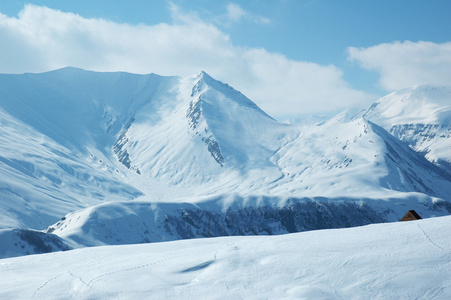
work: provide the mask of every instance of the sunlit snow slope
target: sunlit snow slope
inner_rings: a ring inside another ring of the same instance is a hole
[[[103,299],[107,298],[128,299],[241,299],[451,299],[451,238],[451,216],[417,221],[372,225],[347,229],[314,231],[276,236],[210,238],[138,245],[94,247],[64,252],[5,259],[0,260],[0,299]]]
[[[378,124],[394,135],[394,136],[410,145],[416,151],[424,153],[426,158],[431,161],[442,167],[449,172],[451,172],[451,87],[447,86],[442,86],[420,85],[412,88],[394,92],[378,100],[370,108],[358,115]]]
[[[128,120],[130,114],[145,102],[158,85],[148,85],[151,80],[159,81],[159,76],[142,76],[119,73],[108,73],[100,74],[70,68],[42,74],[0,75],[0,183],[2,219],[1,227],[13,227],[26,226],[44,229],[50,222],[54,222],[70,211],[106,201],[134,199],[143,193],[124,182],[125,173],[111,152],[118,132]]]
[[[90,156],[82,155],[63,146],[47,136],[9,114],[0,108],[0,228],[28,226],[34,228],[44,228],[57,217],[65,214],[70,211],[90,206],[105,201],[133,199],[141,194],[138,190],[122,182],[120,176],[116,175],[114,169]]]

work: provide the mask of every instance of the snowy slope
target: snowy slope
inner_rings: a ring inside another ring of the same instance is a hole
[[[144,298],[161,299],[260,299],[264,298],[275,299],[451,299],[450,248],[451,216],[418,221],[372,225],[347,229],[313,231],[302,233],[265,237],[234,237],[203,239],[138,245],[98,247],[0,260],[0,299],[103,299],[107,298],[128,299]]]
[[[120,175],[113,166],[109,166],[94,157],[77,154],[9,114],[0,108],[0,228],[18,228],[29,227],[37,229],[44,229],[50,224],[55,222],[68,212],[107,201],[133,199],[142,194],[138,190],[122,182]]]
[[[348,122],[341,119],[333,119],[320,126],[302,128],[299,137],[280,149],[273,157],[283,172],[284,176],[274,187],[275,193],[282,193],[284,189],[288,190],[289,194],[315,196],[374,196],[380,197],[397,191],[406,192],[419,192],[438,197],[448,198],[449,183],[451,178],[448,174],[433,166],[420,156],[376,125],[363,119],[356,119]]]
[[[217,195],[200,199],[185,199],[180,203],[120,202],[106,203],[68,214],[60,221],[46,229],[45,232],[57,235],[74,248],[90,246],[148,243],[207,237],[247,235],[275,235],[319,229],[351,227],[377,223],[399,221],[409,209],[414,209],[424,218],[448,215],[451,208],[449,202],[435,199],[416,193],[398,193],[389,198],[339,197],[333,198],[319,197],[309,198],[254,196],[243,196],[227,194]]]
[[[442,167],[449,172],[451,167],[451,87],[440,86],[420,85],[412,88],[394,92],[378,100],[369,108],[361,113],[358,117],[363,117],[381,126],[391,133],[396,137],[410,145],[416,151],[424,153],[427,159]]]

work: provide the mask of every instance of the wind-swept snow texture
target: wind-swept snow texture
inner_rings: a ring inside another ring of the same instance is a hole
[[[451,87],[447,86],[442,86],[420,85],[412,88],[394,92],[376,101],[371,107],[364,111],[359,115],[381,126],[391,133],[400,140],[407,143],[414,149],[419,152],[424,153],[426,158],[451,173]]]
[[[265,237],[230,237],[190,240],[150,244],[94,247],[63,252],[28,256],[0,260],[0,299],[103,299],[107,298],[126,299],[337,299],[451,299],[451,238],[451,216],[415,221],[371,225],[346,229],[326,230]]]

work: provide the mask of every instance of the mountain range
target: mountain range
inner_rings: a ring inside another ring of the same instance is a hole
[[[447,87],[419,86],[393,93],[376,101],[371,107],[350,118],[343,114],[315,125],[291,125],[276,121],[240,92],[202,72],[186,78],[131,74],[122,72],[102,73],[71,68],[38,74],[0,74],[0,223],[1,257],[102,245],[143,243],[213,236],[279,234],[317,229],[347,227],[399,220],[409,209],[414,209],[423,217],[449,215],[451,211],[451,143],[451,89]]]

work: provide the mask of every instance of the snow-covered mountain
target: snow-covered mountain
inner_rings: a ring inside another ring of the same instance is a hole
[[[230,178],[228,182],[238,194],[225,194],[226,190],[215,184],[217,191],[225,191],[211,196],[183,198],[180,203],[119,202],[103,204],[69,214],[45,231],[62,237],[74,247],[154,242],[214,236],[261,234],[279,234],[316,229],[348,227],[374,223],[400,220],[407,210],[414,209],[423,217],[428,217],[449,214],[451,207],[449,202],[450,176],[376,125],[361,119],[344,123],[333,119],[322,127],[313,127],[283,147],[271,157],[271,161],[278,166],[280,177],[270,183],[264,176],[242,179],[241,186]]]
[[[204,72],[186,78],[122,73],[99,73],[70,68],[40,74],[0,75],[0,228],[44,229],[63,238],[66,247],[160,241],[207,236],[261,234],[274,234],[324,228],[346,227],[397,220],[409,209],[415,209],[424,217],[445,215],[451,212],[451,176],[378,126],[367,120],[368,114],[350,121],[338,117],[317,126],[288,125],[275,121],[242,94],[226,84],[217,81]]]
[[[216,81],[203,71],[197,75],[179,80],[177,84],[152,98],[149,105],[142,107],[122,130],[114,148],[121,161],[128,167],[145,176],[149,176],[173,184],[179,184],[186,186],[198,185],[216,181],[218,176],[227,176],[233,173],[242,174],[254,169],[258,170],[276,168],[269,160],[272,154],[279,149],[283,138],[287,139],[287,135],[290,131],[287,126],[279,123],[268,116],[246,97],[229,86]]]
[[[427,159],[443,168],[451,173],[451,87],[447,86],[441,86],[421,85],[415,87],[394,92],[378,100],[370,107],[358,115],[383,127],[398,139],[408,144],[415,150],[424,154]]]

